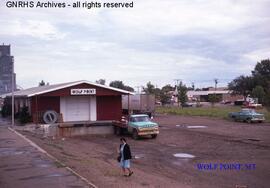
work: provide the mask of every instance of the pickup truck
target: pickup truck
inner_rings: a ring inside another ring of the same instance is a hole
[[[120,122],[118,121],[113,123],[114,127],[114,131],[116,135],[122,135],[120,134],[127,133],[132,134],[133,139],[137,140],[140,136],[144,136],[149,135],[153,138],[156,138],[159,133],[159,127],[157,123],[152,122],[148,115],[146,114],[138,114],[134,115],[131,115],[126,118],[124,116]]]
[[[255,111],[254,109],[250,109],[247,108],[243,109],[239,112],[235,112],[229,113],[229,117],[235,120],[236,121],[242,121],[250,123],[254,122],[258,122],[260,123],[264,121],[265,120],[264,115],[256,112]]]

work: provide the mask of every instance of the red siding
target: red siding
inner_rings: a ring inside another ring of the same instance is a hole
[[[98,97],[97,95],[97,120],[120,120],[122,115],[122,105],[121,96],[108,96]]]
[[[114,91],[109,89],[103,88],[88,84],[84,83],[82,84],[81,84],[66,88],[54,91],[40,95],[41,96],[70,96],[70,91],[71,89],[86,88],[91,88],[96,89],[96,96],[115,96],[123,94],[120,92]]]
[[[43,112],[47,110],[53,110],[57,112],[58,113],[60,113],[60,97],[42,97],[38,96],[37,99],[37,103],[36,101],[36,97],[31,97],[31,109],[32,113],[35,113],[36,111]],[[37,109],[36,107],[37,105]]]

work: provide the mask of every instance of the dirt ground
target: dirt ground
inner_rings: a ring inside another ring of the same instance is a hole
[[[128,143],[131,148],[133,157],[132,166],[134,173],[131,177],[123,177],[116,159],[117,155],[117,148],[119,145],[119,137],[113,135],[101,136],[94,136],[92,135],[54,140],[46,138],[40,138],[36,135],[27,132],[23,132],[27,137],[31,139],[51,154],[81,174],[99,187],[149,187],[212,188],[268,188],[270,183],[270,123],[256,124],[250,124],[198,117],[188,117],[168,115],[158,115],[154,120],[160,124],[160,134],[156,139],[144,138],[136,141],[127,136]],[[190,159],[173,157],[177,153],[187,153],[196,157]],[[200,170],[197,165],[202,164],[212,164],[216,169],[208,169]],[[204,128],[200,127],[195,128],[189,126],[205,126]]]

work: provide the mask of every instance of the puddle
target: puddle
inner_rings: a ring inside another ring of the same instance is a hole
[[[186,158],[180,160],[174,161],[172,163],[173,165],[178,166],[182,166],[190,160],[188,159],[184,159]]]
[[[15,143],[15,140],[13,139],[0,139],[0,142],[4,142],[6,144],[11,144]]]
[[[248,139],[246,140],[258,142],[261,140],[257,139],[254,139],[250,138],[252,139]]]
[[[38,164],[34,166],[36,167],[43,168],[47,168],[53,166],[51,164],[47,164],[43,163],[45,164]]]
[[[6,171],[14,171],[23,170],[29,169],[33,168],[28,166],[27,168],[27,166],[25,167],[11,168],[3,169]]]
[[[136,159],[144,158],[146,156],[143,154],[137,154],[133,157]]]
[[[72,176],[72,174],[65,174],[56,173],[52,174],[44,175],[32,176],[24,178],[20,178],[19,180],[28,180],[35,179],[46,178],[61,177]]]
[[[169,127],[159,126],[160,129],[169,129]]]
[[[169,147],[177,147],[177,145],[175,144],[168,144]]]
[[[186,127],[190,129],[195,128],[207,128],[207,126],[188,126]]]
[[[14,148],[0,148],[0,156],[5,156],[16,155],[20,155],[24,153],[24,151],[19,151]]]
[[[190,159],[195,157],[195,156],[190,154],[184,153],[177,153],[172,155],[174,156],[174,157],[186,159]]]

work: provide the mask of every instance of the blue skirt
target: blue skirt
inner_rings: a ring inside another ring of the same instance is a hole
[[[130,160],[121,160],[120,162],[120,166],[123,168],[130,168]]]

